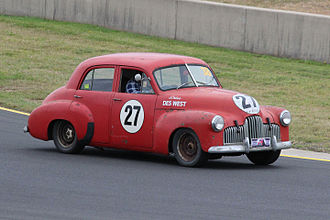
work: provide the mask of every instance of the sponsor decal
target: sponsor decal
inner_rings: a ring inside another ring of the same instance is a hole
[[[180,97],[172,96],[167,99],[171,100],[181,100],[183,98]]]
[[[163,100],[163,106],[169,107],[173,106],[174,107],[186,107],[186,103],[188,102],[184,101],[169,101],[165,100],[164,102]]]
[[[201,67],[201,71],[202,70],[204,75],[207,76],[208,76],[212,77],[212,73],[210,71],[207,67]]]
[[[142,105],[139,101],[135,100],[128,100],[122,107],[120,113],[120,119],[122,127],[128,132],[130,133],[134,133],[138,132],[141,128],[143,124],[144,120],[144,110]]]
[[[255,114],[259,113],[260,109],[260,107],[258,103],[253,97],[243,94],[238,94],[233,96],[233,100],[237,107],[241,109],[243,111],[250,114]]]
[[[251,141],[251,147],[269,147],[271,144],[271,139],[267,137],[268,138],[252,138]]]

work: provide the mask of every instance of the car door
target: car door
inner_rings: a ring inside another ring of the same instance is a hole
[[[86,106],[92,113],[94,120],[94,133],[92,141],[94,143],[110,143],[110,131],[109,127],[111,110],[111,101],[114,94],[113,89],[113,84],[115,68],[114,66],[97,66],[99,67],[94,67],[87,70],[81,83],[75,94],[75,101]]]
[[[112,124],[111,141],[112,145],[116,147],[130,149],[152,148],[152,144],[154,116],[154,110],[157,97],[152,88],[150,83],[150,79],[143,71],[136,68],[122,67],[120,68],[121,75],[120,82],[112,100],[111,126]],[[142,84],[140,93],[127,93],[125,90],[125,86],[132,77],[137,74],[141,74],[142,78],[141,83]]]

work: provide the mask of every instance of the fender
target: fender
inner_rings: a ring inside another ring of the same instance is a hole
[[[70,100],[59,100],[57,101],[49,102],[45,103],[34,110],[31,114],[28,121],[28,125],[30,133],[33,137],[38,138],[44,140],[49,140],[48,133],[49,126],[56,120],[65,120],[70,122],[74,127],[76,131],[77,137],[79,141],[83,141],[83,143],[87,143],[92,139],[94,127],[94,120],[92,115],[89,109],[85,106],[79,103],[73,102]]]
[[[88,127],[88,123],[93,123],[93,130],[94,128],[94,119],[92,114],[88,107],[81,103],[73,101],[71,104],[69,113],[68,117],[72,122],[72,123],[76,130],[78,140],[83,140],[87,132]]]
[[[162,109],[160,110],[156,110],[155,115],[154,133],[153,144],[155,152],[163,154],[168,154],[169,152],[170,141],[172,141],[171,136],[177,129],[182,128],[189,128],[193,130],[197,135],[200,141],[203,150],[207,152],[207,151],[210,146],[218,146],[223,138],[222,137],[222,132],[214,132],[211,126],[211,122],[215,114],[210,112],[187,110],[166,110]]]
[[[286,109],[278,107],[272,106],[263,106],[263,108],[273,116],[273,118],[274,122],[280,126],[280,129],[281,141],[289,141],[289,126],[282,126],[282,124],[280,122],[280,116],[281,112],[285,110]]]
[[[72,101],[66,100],[58,100],[60,101],[48,102],[43,104],[34,110],[29,117],[28,124],[30,134],[34,137],[37,138],[44,140],[49,140],[48,133],[48,128],[50,124],[52,121],[60,119],[67,120],[67,116],[71,102]]]

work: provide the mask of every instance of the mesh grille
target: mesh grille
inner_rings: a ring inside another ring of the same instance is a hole
[[[276,136],[277,140],[280,140],[280,129],[278,125],[276,124],[263,124],[261,117],[257,116],[252,116],[246,118],[244,125],[238,126],[229,127],[224,130],[224,144],[238,143],[242,143],[247,136],[250,140],[250,144],[251,142],[251,138],[267,137],[271,137]]]

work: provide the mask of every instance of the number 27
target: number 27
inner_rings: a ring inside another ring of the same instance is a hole
[[[125,112],[129,112],[128,113],[125,119],[124,124],[125,125],[132,126],[132,121],[130,121],[131,115],[132,117],[133,110],[136,110],[136,113],[134,119],[134,126],[137,126],[138,117],[141,109],[141,106],[134,106],[132,107],[131,105],[127,105],[125,109]]]

